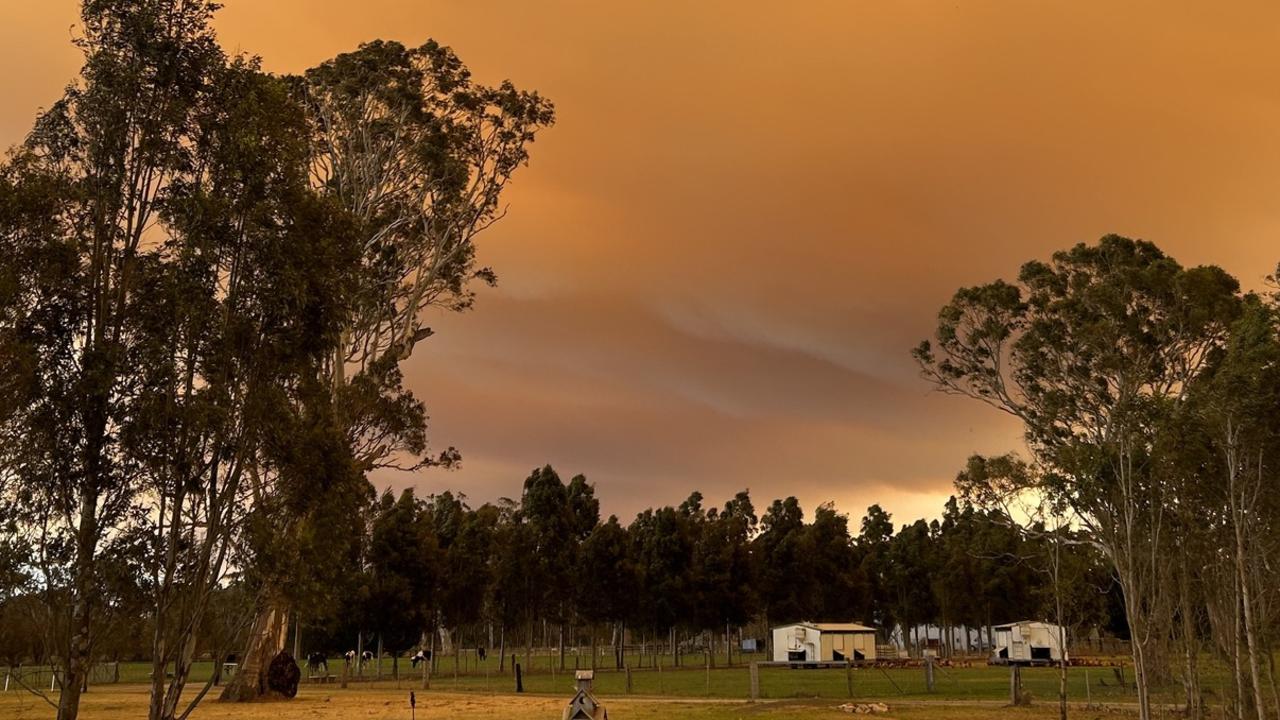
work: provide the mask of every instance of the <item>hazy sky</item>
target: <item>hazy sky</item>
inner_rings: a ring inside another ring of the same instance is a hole
[[[500,272],[501,287],[483,291],[474,312],[434,320],[437,335],[417,350],[407,371],[410,385],[429,403],[435,445],[458,445],[465,457],[460,472],[378,477],[379,484],[459,489],[478,501],[516,493],[531,467],[550,462],[566,477],[581,472],[597,485],[605,510],[628,517],[640,507],[678,502],[695,488],[717,505],[739,488],[750,488],[758,504],[793,493],[809,508],[828,499],[858,518],[867,504],[880,502],[900,521],[936,514],[967,454],[1017,448],[1017,427],[970,401],[930,394],[907,354],[956,287],[1014,274],[1023,261],[1111,231],[1153,240],[1186,264],[1218,263],[1254,287],[1280,256],[1280,4],[1062,2],[498,2],[407,0],[228,0],[217,24],[225,47],[261,55],[269,71],[296,72],[375,37],[417,43],[432,37],[454,48],[482,81],[537,89],[556,103],[559,122],[539,138],[508,196],[511,214],[481,239],[480,259]],[[0,2],[0,144],[14,143],[79,67],[70,41],[77,2]]]

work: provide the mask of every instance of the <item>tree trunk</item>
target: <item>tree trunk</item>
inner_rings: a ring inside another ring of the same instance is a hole
[[[500,628],[499,633],[499,655],[500,659],[499,674],[503,673],[505,670],[505,623],[503,623]]]
[[[733,666],[733,637],[730,623],[726,621],[725,630],[726,666],[732,668]]]
[[[438,629],[433,626],[431,633],[430,654],[430,658],[428,662],[431,667],[431,674],[438,672],[438,660],[437,643]]]
[[[1258,645],[1250,580],[1245,557],[1246,550],[1244,536],[1243,520],[1244,511],[1242,507],[1235,511],[1234,533],[1236,546],[1235,559],[1236,574],[1240,589],[1244,631],[1246,640],[1250,675],[1252,686],[1255,711],[1259,720],[1265,720],[1266,715],[1261,680]],[[1237,501],[1233,496],[1233,504]]]
[[[1275,656],[1268,642],[1268,646],[1264,650],[1263,657],[1267,659],[1268,673],[1269,683],[1272,696],[1273,708],[1279,718],[1280,716],[1280,688],[1277,687],[1277,683],[1275,665]]]
[[[1244,672],[1240,639],[1242,632],[1242,623],[1240,605],[1238,577],[1232,584],[1233,616],[1231,651],[1234,670],[1233,674],[1236,681],[1236,717],[1243,720],[1245,700],[1246,696],[1244,686]],[[1233,578],[1235,574],[1233,569]]]
[[[1201,720],[1203,714],[1199,681],[1199,672],[1198,661],[1199,647],[1192,609],[1192,603],[1190,590],[1191,578],[1189,562],[1189,553],[1181,553],[1179,591],[1180,598],[1184,656],[1184,690],[1186,698],[1186,713],[1189,720]]]
[[[290,617],[289,605],[280,592],[269,592],[250,629],[247,646],[236,674],[223,690],[220,699],[224,701],[246,702],[254,700],[267,693],[266,675],[270,662],[284,648]]]
[[[68,652],[66,656],[57,716],[57,720],[77,720],[80,698],[89,671],[90,657],[90,641],[91,607],[89,598],[95,596],[94,568],[98,533],[97,522],[97,474],[91,470],[85,482],[86,486],[81,499],[79,524],[76,534],[76,554],[74,592]],[[93,468],[97,467],[94,450],[89,450],[88,464]]]
[[[174,663],[173,678],[169,685],[161,703],[157,704],[154,694],[151,705],[151,715],[154,720],[174,720],[178,714],[178,705],[189,678],[193,663],[195,651],[197,635],[194,631],[187,635]],[[163,685],[164,675],[163,666],[159,674],[160,678],[159,682]],[[198,619],[196,627],[198,629]]]
[[[1125,601],[1130,624],[1132,652],[1134,663],[1134,671],[1140,720],[1151,720],[1148,685],[1148,673],[1146,648],[1144,638],[1146,630],[1145,623],[1140,624],[1137,620],[1140,611],[1136,606],[1138,601],[1132,597],[1133,591],[1125,587]],[[1130,588],[1135,586],[1130,584]]]
[[[536,622],[530,618],[528,630],[528,641],[526,646],[525,661],[524,665],[526,670],[532,670],[532,664],[533,648],[535,641]]]
[[[626,643],[625,640],[626,637],[625,622],[620,621],[617,625],[617,641],[615,644],[615,665],[618,670],[622,670],[625,662]]]

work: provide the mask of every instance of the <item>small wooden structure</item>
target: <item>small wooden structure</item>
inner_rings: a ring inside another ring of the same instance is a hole
[[[590,670],[580,670],[575,672],[576,693],[567,706],[562,716],[562,720],[607,720],[608,716],[607,711],[598,701],[591,692],[593,682],[594,672]]]
[[[992,664],[1027,665],[1050,664],[1068,657],[1061,641],[1062,637],[1060,626],[1046,622],[1034,621],[1020,621],[994,627],[994,646],[991,660]]]
[[[806,622],[773,627],[773,661],[797,664],[808,663],[832,663],[872,661],[878,658],[875,629],[855,623],[811,623]]]

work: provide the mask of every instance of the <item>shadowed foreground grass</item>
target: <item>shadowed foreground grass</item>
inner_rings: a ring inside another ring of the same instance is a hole
[[[227,704],[211,701],[202,704],[192,716],[196,720],[344,720],[348,718],[409,718],[408,690],[383,687],[364,687],[344,690],[331,686],[305,686],[293,701],[240,704]],[[681,720],[774,720],[827,719],[855,717],[837,709],[835,700],[774,700],[755,703],[721,700],[633,698],[607,698],[606,703],[612,720],[657,720],[676,717]],[[558,720],[568,696],[490,694],[419,691],[416,717],[427,719]],[[1046,703],[1029,708],[1006,708],[996,703],[928,704],[889,700],[890,713],[872,716],[887,720],[978,720],[984,718],[1010,718],[1016,720],[1048,720],[1056,717],[1056,707]],[[90,720],[133,720],[146,716],[147,687],[136,683],[97,687],[84,696],[81,717]],[[0,717],[12,720],[48,720],[56,714],[47,704],[26,692],[0,693]],[[1077,718],[1128,718],[1129,712],[1084,710],[1072,714]]]

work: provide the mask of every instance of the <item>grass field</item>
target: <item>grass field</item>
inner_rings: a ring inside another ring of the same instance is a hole
[[[889,698],[924,700],[1006,700],[1009,696],[1009,669],[984,666],[935,669],[935,690],[929,693],[922,668],[887,669],[857,668],[852,671],[853,695],[849,694],[849,678],[843,669],[791,669],[783,667],[765,667],[760,669],[760,695],[761,699],[814,698],[844,699]],[[679,698],[722,698],[740,700],[750,698],[750,677],[746,664],[705,670],[700,657],[686,658],[684,668],[637,668],[632,670],[630,694]],[[431,690],[487,694],[515,692],[515,684],[509,663],[501,673],[496,658],[490,657],[487,662],[460,664],[455,674],[452,658],[443,658],[430,680]],[[1133,696],[1121,686],[1111,668],[1072,668],[1069,675],[1068,694],[1071,701],[1128,702]],[[569,658],[568,669],[562,672],[545,656],[529,664],[535,669],[523,673],[523,688],[530,693],[565,694],[573,685],[574,658]],[[365,667],[362,681],[353,678],[349,686],[408,689],[421,687],[421,670],[412,670],[407,660],[400,660],[400,682],[393,680],[391,661],[384,657],[381,682],[375,682],[377,668]],[[1056,698],[1059,685],[1056,668],[1025,668],[1022,672],[1024,690],[1042,701]],[[596,673],[595,690],[600,696],[624,696],[628,693],[626,672],[601,667]],[[146,663],[121,663],[120,678],[121,684],[146,683],[151,668]],[[193,672],[193,683],[203,683],[212,673],[212,663],[198,663]],[[46,672],[28,676],[27,684],[48,689],[51,679]],[[344,663],[337,659],[330,661],[330,674],[341,675]],[[524,657],[518,658],[523,668],[528,666]]]
[[[935,668],[935,691],[927,690],[923,669],[854,668],[850,695],[850,678],[843,669],[760,668],[760,699],[820,699],[841,702],[849,700],[1005,702],[1009,696],[1009,669],[984,665],[960,668]],[[737,659],[734,666],[706,670],[701,655],[684,658],[684,667],[673,670],[665,657],[660,670],[653,667],[649,657],[644,666],[630,671],[630,693],[627,686],[627,672],[601,667],[596,673],[595,691],[601,697],[622,699],[632,695],[664,698],[747,700],[750,697],[750,675],[745,662]],[[509,660],[500,673],[496,656],[478,663],[474,657],[459,662],[456,671],[452,657],[443,657],[429,682],[431,691],[466,696],[500,695],[515,692]],[[557,670],[558,663],[546,653],[528,659],[522,654],[518,659],[524,669],[523,683],[526,693],[567,697],[573,686],[573,668],[589,666],[589,657],[567,656],[567,670]],[[1070,668],[1067,696],[1073,703],[1133,703],[1133,693],[1118,682],[1115,668]],[[331,692],[389,692],[421,690],[421,670],[411,670],[407,660],[400,660],[400,680],[394,680],[390,658],[382,660],[382,681],[376,681],[377,668],[365,667],[363,682],[353,679],[347,691],[333,685],[308,686],[311,690],[329,689]],[[1038,703],[1049,704],[1057,699],[1058,676],[1055,668],[1023,668],[1023,687]],[[1215,672],[1207,665],[1203,684],[1209,702],[1224,697],[1230,680],[1226,672]],[[151,668],[145,663],[121,663],[120,686],[145,683]],[[1174,685],[1156,689],[1154,699],[1160,702],[1174,703],[1180,699],[1180,687]],[[212,663],[198,663],[193,674],[191,693],[211,675]],[[26,676],[29,685],[48,689],[51,677],[47,673]],[[343,672],[343,660],[331,659],[329,673],[339,675]],[[115,685],[103,684],[96,687],[107,692]],[[639,666],[639,657],[628,661]]]
[[[379,685],[344,690],[329,686],[305,686],[293,701],[228,705],[212,701],[202,704],[192,716],[197,720],[345,720],[349,718],[410,718],[407,690]],[[612,720],[795,720],[828,720],[852,717],[838,709],[834,700],[774,700],[750,703],[744,701],[646,698],[607,698],[606,705]],[[552,696],[419,691],[415,717],[430,720],[558,720],[568,695]],[[994,717],[1015,720],[1048,720],[1056,717],[1056,706],[1045,702],[1029,708],[1011,708],[988,702],[945,703],[889,700],[890,712],[873,716],[889,720],[977,720]],[[138,684],[100,686],[84,696],[81,717],[90,720],[132,720],[146,715],[147,688]],[[48,720],[54,717],[53,708],[27,693],[10,692],[0,694],[0,717],[10,720]],[[1074,718],[1123,718],[1132,714],[1123,710],[1081,709],[1072,713]]]

